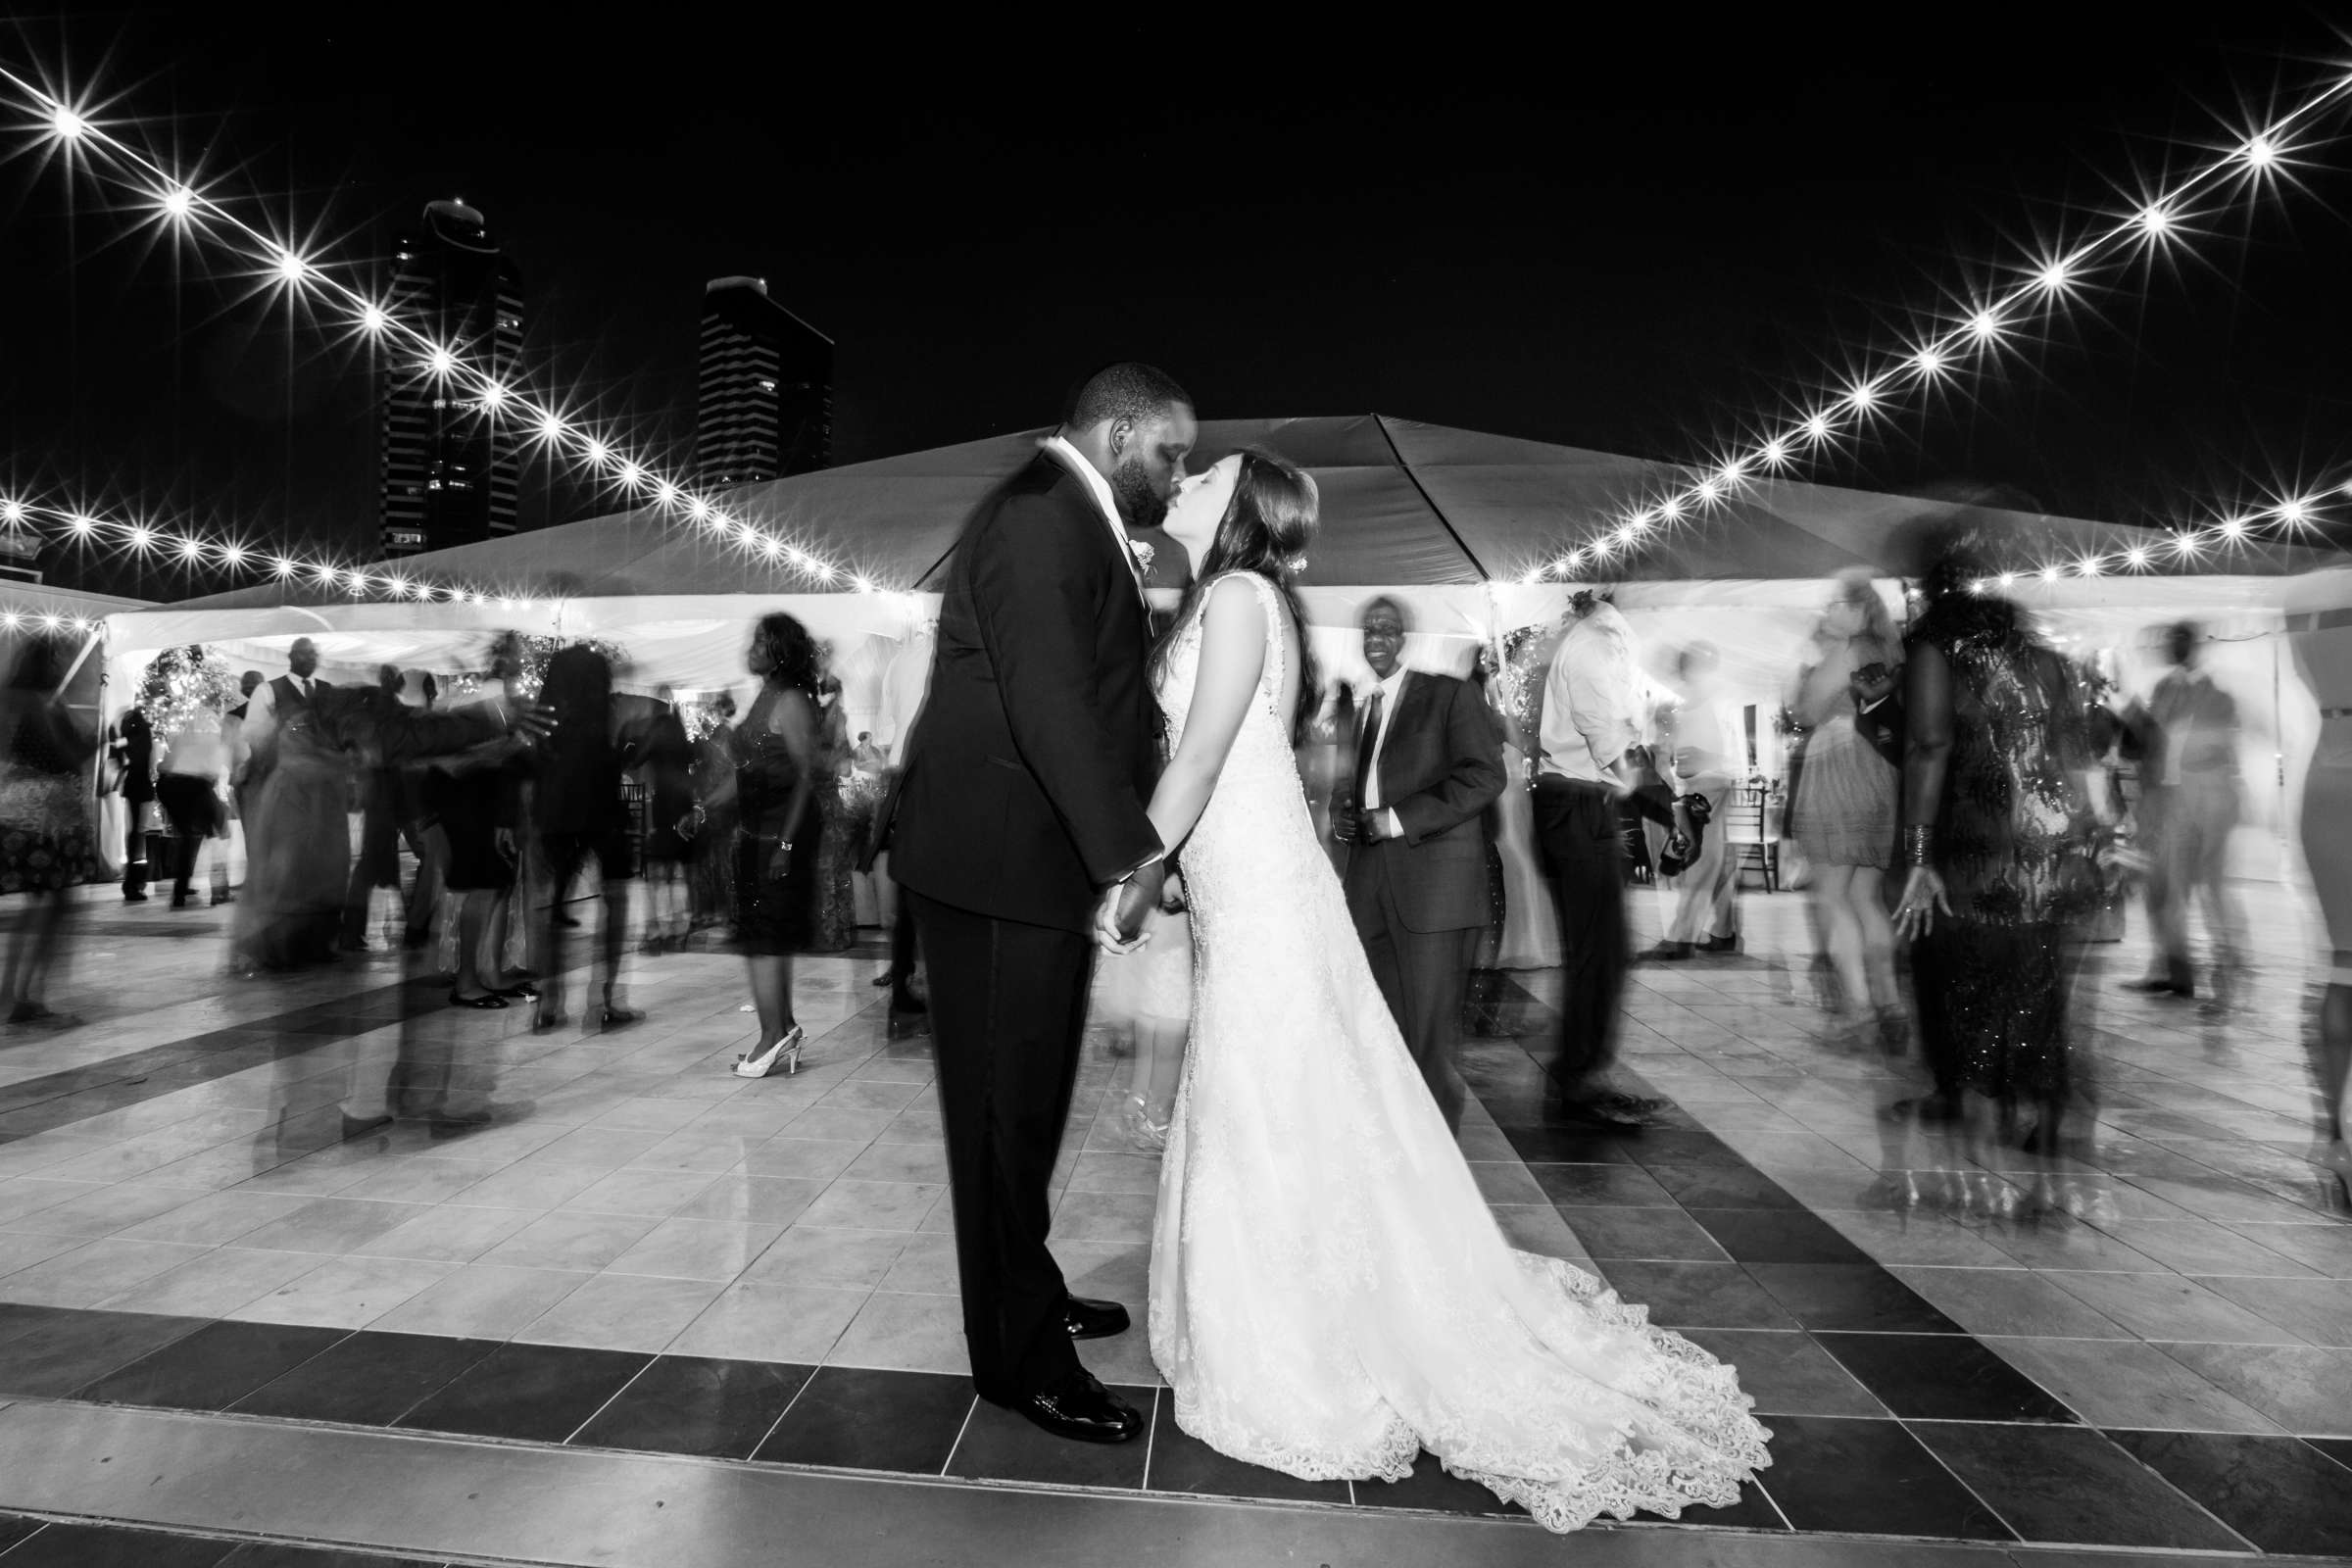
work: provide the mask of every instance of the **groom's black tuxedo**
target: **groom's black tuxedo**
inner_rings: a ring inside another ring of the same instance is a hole
[[[1048,1247],[1051,1180],[1074,1085],[1093,955],[1087,928],[1098,890],[1149,860],[1160,847],[1144,809],[1154,767],[1153,708],[1146,677],[1149,619],[1122,546],[1083,479],[1059,459],[1045,453],[988,500],[968,523],[949,565],[929,691],[912,735],[893,829],[891,868],[913,906],[927,974],[951,1175],[966,1343],[978,1394],[1001,1404],[1068,1391],[1082,1373],[1064,1318],[1068,1291]]]
[[[1146,678],[1150,621],[1121,547],[1082,480],[1056,458],[1043,454],[988,500],[969,523],[948,568],[929,690],[909,747],[893,842],[892,873],[903,885],[959,909],[1036,925],[1085,932],[1098,891],[1147,860],[1160,848],[1143,809],[1156,769],[1155,709]]]

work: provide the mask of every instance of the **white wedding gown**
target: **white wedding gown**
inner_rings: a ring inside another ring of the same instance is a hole
[[[1273,586],[1253,575],[1270,630],[1259,689],[1182,856],[1196,949],[1192,1032],[1161,1173],[1151,1268],[1149,1341],[1182,1429],[1225,1454],[1308,1479],[1405,1479],[1422,1449],[1560,1532],[1644,1509],[1671,1517],[1688,1504],[1729,1505],[1769,1455],[1735,1373],[1573,1265],[1513,1250],[1501,1234],[1378,992],[1332,866],[1315,840],[1280,706],[1287,614]],[[1202,631],[1196,613],[1171,647],[1157,690],[1171,750],[1191,704]]]

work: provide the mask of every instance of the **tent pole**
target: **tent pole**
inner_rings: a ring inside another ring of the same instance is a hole
[[[1482,580],[1492,581],[1492,574],[1469,547],[1423,485],[1414,471],[1406,462],[1389,430],[1384,416],[1374,413],[1373,417],[1399,468],[1412,484],[1418,494]]]

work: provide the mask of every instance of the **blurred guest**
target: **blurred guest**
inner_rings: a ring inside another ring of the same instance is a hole
[[[525,828],[523,807],[526,760],[493,741],[442,759],[424,770],[422,789],[439,833],[444,887],[458,898],[454,978],[448,999],[456,1006],[491,1011],[539,995],[527,978],[509,974],[506,963],[511,913]],[[450,710],[495,718],[511,700],[510,688],[520,668],[518,640],[507,633],[492,643],[489,673],[470,701]]]
[[[96,736],[68,710],[62,697],[70,662],[68,646],[57,636],[36,633],[23,641],[0,694],[0,893],[24,893],[25,904],[10,935],[5,970],[0,972],[10,1023],[72,1023],[73,1017],[53,1012],[43,1002],[45,983],[61,948],[71,906],[69,889],[94,876],[97,861],[87,804],[90,760],[97,749]]]
[[[851,765],[851,750],[838,676],[828,671],[821,676],[818,696],[820,756],[815,779],[817,916],[812,946],[815,951],[839,951],[855,942],[857,928],[853,875],[858,848],[854,824],[843,796],[843,780]]]
[[[404,790],[397,766],[361,769],[357,775],[362,822],[360,845],[346,887],[340,945],[345,952],[368,952],[368,924],[374,889],[400,887],[399,851]],[[407,683],[398,667],[385,662],[377,668],[377,688],[397,702]]]
[[[289,672],[255,689],[243,730],[253,768],[247,783],[248,897],[240,908],[241,948],[250,960],[263,969],[283,970],[332,960],[342,914],[350,851],[347,758],[316,714],[329,684],[317,678],[318,653],[312,640],[304,636],[289,648]],[[357,716],[365,705],[345,705]]]
[[[229,902],[225,796],[229,747],[222,731],[226,716],[220,710],[198,704],[192,706],[165,735],[156,787],[157,799],[172,828],[173,849],[172,908],[182,909],[191,904],[193,872],[207,843],[214,846],[211,903],[216,906]]]
[[[814,925],[816,893],[813,803],[823,757],[818,710],[819,666],[816,646],[800,620],[780,612],[761,617],[751,641],[746,666],[761,683],[749,710],[731,736],[736,767],[698,810],[705,818],[715,807],[734,807],[739,824],[733,847],[737,946],[745,956],[760,1028],[759,1041],[732,1068],[739,1077],[765,1077],[780,1064],[788,1075],[796,1071],[805,1037],[793,1008],[791,958],[808,948]]]
[[[1736,915],[1737,865],[1722,826],[1709,833],[1708,826],[1724,816],[1744,770],[1744,745],[1739,710],[1723,701],[1717,690],[1718,654],[1710,644],[1694,643],[1676,656],[1675,704],[1662,715],[1666,757],[1675,778],[1677,828],[1694,848],[1681,870],[1681,895],[1662,941],[1645,956],[1666,961],[1685,961],[1695,952],[1726,953],[1739,949]]]
[[[1461,1028],[1467,1033],[1486,1039],[1505,1033],[1501,1020],[1504,975],[1500,960],[1508,919],[1508,886],[1500,842],[1502,809],[1507,797],[1525,794],[1523,769],[1513,767],[1517,756],[1506,750],[1499,755],[1504,777],[1501,791],[1481,814],[1480,821],[1487,880],[1487,922],[1478,935],[1466,986]],[[1494,667],[1484,647],[1468,677],[1500,743],[1507,733],[1504,718],[1492,690]]]
[[[1632,790],[1625,756],[1640,737],[1644,692],[1632,629],[1608,600],[1589,588],[1572,596],[1568,629],[1551,661],[1544,699],[1535,806],[1536,834],[1552,886],[1561,936],[1563,972],[1558,1052],[1551,1070],[1564,1117],[1572,1123],[1610,1127],[1642,1123],[1662,1108],[1661,1102],[1612,1090],[1607,1079],[1616,1057],[1618,1008],[1630,956],[1626,908],[1624,838],[1618,820],[1619,801]]]
[[[261,671],[248,669],[239,678],[240,700],[224,713],[221,729],[226,767],[223,798],[228,824],[227,833],[236,852],[245,852],[248,859],[244,799],[250,762],[250,747],[245,732],[252,695],[266,680]]]
[[[650,954],[667,947],[682,951],[690,929],[688,881],[705,845],[692,815],[695,799],[693,781],[694,748],[669,687],[660,691],[661,707],[652,719],[646,737],[643,769],[649,803],[644,844],[648,897],[644,947]]]
[[[118,716],[110,740],[110,758],[119,777],[119,790],[124,808],[122,895],[125,903],[146,902],[149,877],[148,834],[158,826],[149,808],[156,802],[154,737],[151,723],[142,702],[135,702]]]
[[[553,731],[541,748],[541,761],[533,786],[533,823],[550,877],[546,919],[542,923],[541,998],[533,1022],[534,1029],[549,1029],[564,1021],[564,905],[577,878],[593,859],[601,875],[602,908],[599,930],[600,1027],[612,1030],[642,1017],[619,1003],[617,989],[627,918],[627,883],[631,873],[626,808],[621,795],[622,757],[616,739],[612,663],[590,644],[575,643],[559,651],[548,663],[539,699],[551,712]]]
[[[1462,679],[1405,669],[1399,662],[1409,625],[1400,604],[1378,596],[1359,614],[1363,654],[1377,683],[1363,698],[1352,720],[1354,787],[1335,812],[1333,835],[1349,847],[1344,881],[1348,906],[1384,999],[1450,1129],[1458,1133],[1467,1092],[1456,1067],[1465,984],[1491,910],[1483,815],[1504,787],[1498,735],[1476,689]]]
[[[871,731],[860,731],[852,754],[853,764],[858,771],[869,774],[879,774],[887,765],[887,758],[881,748],[873,743]]]
[[[2081,1086],[2067,1031],[2073,953],[2068,923],[2094,915],[2098,906],[2097,798],[2089,787],[2084,711],[2070,664],[2037,637],[2013,602],[1977,590],[1983,576],[1964,548],[1947,543],[1923,582],[1926,603],[1906,647],[1905,702],[1907,732],[1902,840],[1908,874],[1896,924],[1910,938],[1923,1046],[1936,1092],[1915,1107],[1923,1120],[1951,1119],[1962,1111],[1962,1092],[1974,1090],[1994,1102],[2005,1136],[2037,1152],[2058,1153],[2066,1110]]]
[[[2127,722],[2140,737],[2142,779],[2139,825],[2148,838],[2147,905],[2157,951],[2157,970],[2128,989],[2187,999],[2196,995],[2188,933],[2188,910],[2192,897],[2202,900],[2213,956],[2214,1000],[2225,1002],[2241,961],[2243,925],[2226,876],[2230,838],[2239,818],[2242,795],[2237,760],[2237,713],[2233,700],[2196,666],[2200,628],[2185,621],[2167,628],[2164,641],[2170,666],[2143,707],[2136,705]]]
[[[2329,958],[2312,1052],[2312,1071],[2320,1093],[2320,1163],[2332,1174],[2341,1212],[2352,1208],[2352,1121],[2348,1121],[2347,1094],[2352,1091],[2352,834],[2345,830],[2352,817],[2352,615],[2337,610],[2288,617],[2289,640],[2308,688],[2320,705],[2321,725],[2306,776],[2300,823],[2302,845],[2328,935]]]
[[[733,725],[737,710],[733,695],[721,692],[712,702],[710,729],[693,744],[692,788],[704,810],[698,834],[706,848],[692,865],[693,924],[696,928],[731,923],[733,916],[733,849],[736,819],[732,797],[722,804],[716,796],[722,782],[734,777]]]
[[[1193,974],[1191,929],[1178,873],[1171,873],[1158,906],[1146,916],[1143,928],[1151,940],[1129,953],[1104,955],[1100,960],[1094,998],[1094,1020],[1126,1037],[1128,1071],[1116,1125],[1135,1149],[1152,1153],[1165,1149],[1190,1027]]]
[[[1560,630],[1550,625],[1527,628],[1505,638],[1491,690],[1491,703],[1502,725],[1506,787],[1495,804],[1495,841],[1504,871],[1503,931],[1495,964],[1502,969],[1543,969],[1559,963],[1559,939],[1553,899],[1542,871],[1535,837],[1532,785],[1541,730],[1543,696]]]
[[[1892,698],[1899,647],[1890,616],[1865,570],[1845,573],[1813,635],[1813,659],[1798,678],[1791,705],[1796,720],[1807,731],[1791,808],[1795,834],[1813,868],[1812,895],[1826,948],[1839,984],[1841,1042],[1852,1050],[1871,1042],[1893,1054],[1906,1049],[1907,1029],[1894,975],[1891,929],[1885,901],[1884,874],[1894,858],[1897,798],[1901,782],[1898,764],[1872,742],[1883,731],[1884,715],[1868,718]]]

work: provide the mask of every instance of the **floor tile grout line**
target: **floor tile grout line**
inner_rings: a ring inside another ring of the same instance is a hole
[[[951,1478],[954,1459],[969,1432],[980,1401],[975,1394],[968,1404],[955,1441],[951,1445],[937,1474],[942,1480]]]
[[[767,1430],[745,1456],[747,1463],[767,1446],[808,1389],[823,1370],[823,1364],[809,1365],[808,1376],[803,1379]]]
[[[662,1358],[662,1352],[650,1352],[645,1362],[634,1372],[566,1436],[556,1446],[568,1446],[611,1406],[617,1401]],[[559,1349],[568,1347],[554,1347]]]

